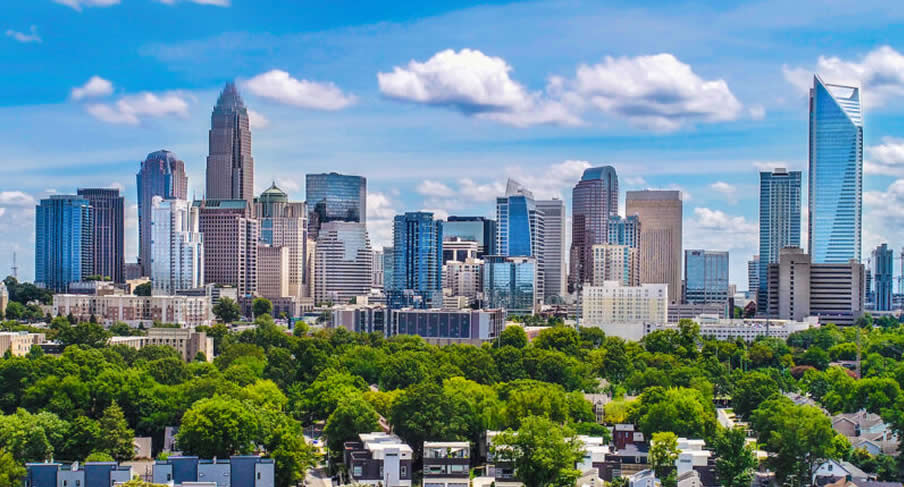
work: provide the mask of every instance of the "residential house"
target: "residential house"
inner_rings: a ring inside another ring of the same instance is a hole
[[[424,442],[423,453],[423,487],[468,487],[470,475],[470,442]]]
[[[812,485],[823,486],[844,479],[852,481],[856,483],[876,480],[875,475],[867,474],[854,465],[846,461],[834,460],[828,460],[818,466],[813,475]]]
[[[275,464],[272,459],[252,455],[248,456],[233,456],[227,459],[201,459],[195,456],[171,456],[164,460],[158,460],[153,464],[152,482],[156,484],[166,484],[176,487],[182,486],[187,487],[201,483],[223,487],[274,487]]]
[[[344,444],[344,461],[352,482],[357,483],[385,487],[412,487],[412,458],[413,450],[396,435],[379,432],[374,433],[363,433],[359,435],[360,441],[349,441]]]
[[[118,482],[126,482],[132,478],[132,470],[130,466],[119,465],[115,462],[88,462],[81,466],[77,461],[69,465],[50,462],[46,463],[26,463],[25,487],[109,487]]]

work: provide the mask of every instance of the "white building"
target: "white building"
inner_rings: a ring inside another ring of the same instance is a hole
[[[203,236],[199,231],[199,209],[186,200],[174,199],[165,200],[159,196],[152,198],[151,213],[151,234],[150,245],[151,261],[150,265],[153,294],[172,295],[178,290],[195,288],[204,284],[204,259]]]
[[[603,286],[584,286],[581,297],[581,325],[599,327],[609,335],[617,336],[631,340],[638,340],[643,337],[644,325],[648,323],[666,323],[668,311],[668,284],[644,284],[632,287],[623,286],[617,281],[606,281]]]
[[[78,321],[89,321],[93,315],[100,323],[108,325],[120,320],[134,327],[142,326],[151,327],[155,322],[179,324],[186,327],[207,326],[211,325],[212,315],[211,297],[207,296],[153,296],[113,295],[99,296],[89,295],[57,294],[53,297],[51,314],[55,316],[72,314]]]
[[[290,268],[291,262],[290,248],[286,246],[273,246],[261,243],[258,247],[258,282],[257,289],[260,296],[270,299],[289,297],[298,297],[300,287],[290,287],[291,279],[291,272]]]
[[[203,354],[208,362],[213,361],[214,355],[213,337],[209,337],[203,332],[198,332],[191,329],[161,328],[150,328],[146,336],[115,336],[110,338],[110,345],[125,345],[138,350],[144,347],[153,345],[168,346],[179,352],[185,362],[193,361],[199,352]]]
[[[624,286],[639,286],[639,254],[638,249],[627,245],[603,244],[597,244],[592,247],[593,278],[591,283],[595,286],[603,286],[606,281],[618,281]]]
[[[373,263],[373,254],[365,224],[353,222],[332,221],[321,224],[315,251],[314,279],[315,283],[314,297],[317,304],[329,302],[337,304],[348,303],[352,298],[370,294]]]
[[[442,286],[445,294],[449,296],[468,298],[470,301],[477,300],[482,290],[481,269],[484,263],[483,259],[469,258],[463,261],[451,260],[446,262],[442,268]]]
[[[360,433],[358,442],[346,442],[344,450],[344,459],[353,483],[387,487],[410,487],[412,483],[412,462],[413,450],[397,436],[381,432],[375,433]]]
[[[807,317],[802,321],[767,319],[727,319],[712,315],[705,314],[697,316],[693,319],[700,327],[701,336],[723,340],[735,340],[739,338],[750,343],[760,336],[778,338],[784,340],[792,333],[820,326],[817,317]],[[646,323],[644,335],[657,330],[677,329],[677,324]]]

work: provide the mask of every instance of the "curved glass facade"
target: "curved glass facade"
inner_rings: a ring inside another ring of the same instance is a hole
[[[810,95],[809,188],[809,251],[813,263],[845,263],[852,259],[859,261],[861,256],[862,166],[862,144],[863,128],[859,87],[825,83],[819,76],[815,76]]]
[[[366,223],[366,178],[359,176],[353,176],[334,173],[306,175],[306,198],[309,214],[309,232],[315,239],[321,224],[331,221],[340,221]]]

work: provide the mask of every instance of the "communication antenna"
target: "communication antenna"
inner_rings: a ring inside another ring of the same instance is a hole
[[[13,262],[11,268],[11,273],[14,278],[18,279],[17,273],[18,269],[17,262],[17,255],[15,251],[13,251]]]

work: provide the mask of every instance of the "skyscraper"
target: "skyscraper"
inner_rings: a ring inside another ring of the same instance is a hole
[[[540,297],[544,296],[543,286],[545,282],[544,274],[545,238],[545,226],[543,213],[537,209],[532,193],[516,181],[510,179],[507,184],[505,196],[497,198],[496,204],[497,210],[497,227],[496,250],[499,255],[511,257],[534,257],[536,261],[534,272],[536,276],[536,294]]]
[[[94,213],[93,222],[94,274],[109,278],[118,283],[124,282],[124,268],[125,264],[124,249],[124,199],[119,193],[119,189],[105,188],[80,188],[76,193],[89,201]]]
[[[639,256],[640,260],[640,283],[668,283],[668,297],[673,302],[679,302],[681,298],[682,207],[681,192],[675,191],[644,190],[626,192],[626,215],[637,215],[640,222]]]
[[[593,245],[609,243],[609,218],[618,214],[618,180],[615,169],[611,165],[586,169],[577,185],[573,188],[572,199],[572,238],[569,282],[573,288],[578,289],[583,283],[593,281]]]
[[[199,224],[199,208],[182,199],[164,199],[158,195],[152,199],[151,218],[151,247],[150,274],[153,292],[172,296],[179,290],[199,288],[204,284],[204,249]]]
[[[760,255],[754,255],[751,260],[748,261],[748,291],[756,296],[760,289]]]
[[[765,297],[768,284],[767,280],[768,264],[777,263],[782,248],[800,246],[801,206],[801,184],[802,176],[800,171],[788,171],[783,168],[777,168],[772,171],[760,172],[759,247],[759,258],[761,263],[758,267],[758,289],[750,289],[762,295],[764,299],[757,299],[759,313],[765,312],[767,304]]]
[[[272,247],[288,247],[289,295],[300,298],[307,294],[305,285],[311,277],[306,275],[306,265],[305,261],[307,240],[306,235],[306,204],[302,202],[290,202],[287,194],[277,186],[274,181],[271,187],[261,193],[260,197],[255,200],[255,214],[260,222],[261,242]],[[277,257],[282,257],[277,250],[267,254]]]
[[[544,302],[554,297],[561,297],[565,295],[567,290],[566,252],[565,248],[566,240],[566,211],[564,201],[557,199],[536,201],[538,211],[543,214],[544,226],[544,254],[543,259],[544,267],[543,271],[544,279],[543,287],[544,291]]]
[[[383,289],[389,289],[392,285],[393,279],[394,251],[393,247],[387,247],[383,246]]]
[[[876,311],[888,311],[892,309],[894,258],[894,251],[888,247],[887,243],[883,243],[872,251],[871,261],[872,267],[872,275],[874,294],[875,298],[874,302]]]
[[[351,222],[334,221],[321,224],[315,250],[314,279],[314,297],[317,304],[330,302],[338,304],[347,303],[355,297],[369,294],[372,280],[372,263],[373,255],[366,227],[363,223]]]
[[[496,254],[496,222],[490,218],[471,216],[449,216],[444,224],[444,239],[459,238],[463,240],[478,242],[478,257]]]
[[[616,215],[612,215],[609,220],[608,231],[608,243],[618,245],[626,245],[632,248],[639,248],[640,232],[640,221],[636,215],[630,215],[625,218]]]
[[[87,199],[77,195],[54,195],[42,200],[36,208],[35,252],[35,283],[57,292],[66,292],[70,283],[77,282],[94,273],[94,234],[93,209]]]
[[[529,315],[536,311],[542,299],[542,293],[538,291],[537,262],[535,258],[522,256],[516,257],[494,256],[488,256],[483,267],[482,279],[483,285],[483,291],[487,308],[500,308],[505,309],[508,315]]]
[[[852,259],[860,262],[861,246],[862,178],[863,162],[862,150],[863,138],[863,122],[861,108],[860,88],[856,86],[826,83],[817,75],[810,90],[809,189],[808,249],[813,263],[846,263]]]
[[[626,287],[639,285],[639,264],[638,249],[627,245],[609,244],[598,244],[593,246],[593,268],[591,285],[596,286],[604,286],[606,281],[618,281]]]
[[[142,163],[139,171],[136,176],[138,197],[139,240],[139,265],[144,276],[150,276],[151,207],[153,196],[159,196],[165,199],[187,199],[187,178],[185,172],[184,162],[177,159],[174,153],[164,150],[149,153]]]
[[[697,249],[687,249],[684,254],[685,274],[685,303],[702,304],[727,303],[729,299],[729,253],[725,251],[716,251]]]
[[[387,300],[391,309],[411,306],[426,307],[441,301],[442,273],[443,223],[434,219],[432,212],[410,212],[394,217],[393,232],[393,283],[387,291]]]
[[[209,153],[206,170],[206,199],[245,200],[249,205],[253,205],[254,165],[251,149],[251,135],[248,112],[234,84],[230,82],[225,85],[211,114],[211,128],[209,132]]]
[[[360,176],[346,175],[335,173],[326,173],[322,174],[306,174],[306,201],[309,213],[308,220],[308,228],[313,238],[317,238],[319,228],[324,223],[331,221],[340,221],[366,223],[366,201],[367,193],[366,178]]]
[[[257,252],[260,235],[259,222],[251,216],[252,209],[246,200],[238,200],[211,200],[195,201],[193,205],[199,209],[199,229],[203,236],[204,248],[204,276],[206,284],[221,284],[234,286],[241,297],[253,294],[257,287]]]

